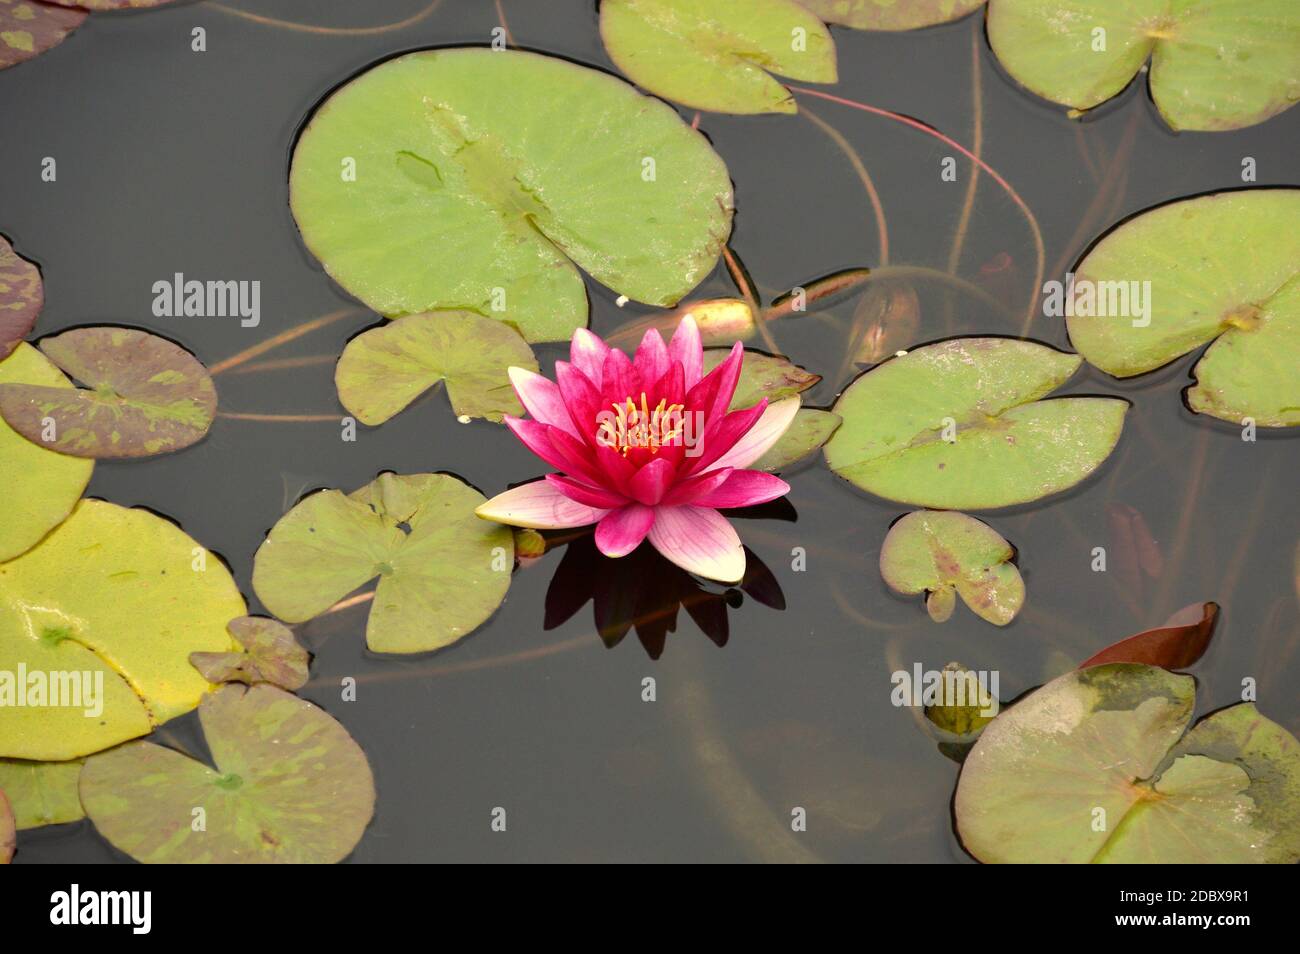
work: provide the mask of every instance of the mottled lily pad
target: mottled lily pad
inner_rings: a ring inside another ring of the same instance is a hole
[[[513,538],[509,527],[480,519],[473,512],[486,498],[453,476],[441,474],[384,475],[350,495],[332,489],[308,496],[278,522],[255,555],[253,585],[262,603],[278,617],[292,623],[311,619],[376,576],[379,582],[367,625],[367,646],[380,653],[416,653],[442,648],[466,636],[490,616],[505,596],[513,566]]]
[[[81,10],[64,8],[33,0],[0,0],[0,70],[34,57],[59,44],[85,20],[87,14]]]
[[[882,576],[893,591],[909,595],[925,592],[927,610],[937,623],[949,619],[957,595],[980,617],[999,626],[1007,625],[1019,612],[1025,597],[1025,586],[1017,568],[1011,561],[1016,551],[1003,537],[985,523],[959,512],[917,511],[904,516],[892,526],[883,543],[879,562]]]
[[[427,389],[445,380],[453,411],[460,417],[500,421],[504,414],[523,415],[523,409],[515,394],[506,370],[513,365],[537,372],[538,366],[529,346],[511,326],[464,310],[411,315],[368,331],[348,343],[336,367],[335,379],[340,401],[348,411],[368,426],[380,424],[397,414]]]
[[[204,438],[214,418],[218,398],[207,370],[186,350],[160,337],[134,329],[111,327],[73,329],[40,342],[44,354],[72,378],[86,384],[86,390],[28,384],[0,384],[0,414],[10,426],[31,441],[69,455],[100,459],[149,456],[182,449]]]
[[[34,546],[53,528],[65,519],[80,499],[93,471],[93,461],[71,457],[33,443],[15,431],[0,417],[0,487],[4,488],[3,518],[0,522],[0,562],[12,559]],[[0,361],[0,389],[9,384],[35,385],[43,388],[72,390],[73,386],[36,348],[22,342],[8,357]]]
[[[77,821],[84,816],[78,793],[78,782],[83,760],[60,762],[43,762],[7,759],[0,759],[0,788],[9,798],[19,830]]]
[[[956,822],[965,847],[980,861],[1023,863],[1294,863],[1300,859],[1300,743],[1282,727],[1261,716],[1252,704],[1242,703],[1209,715],[1184,735],[1194,707],[1194,679],[1145,665],[1113,664],[1067,673],[1016,703],[990,724],[966,759],[955,797]]]
[[[1125,662],[1153,665],[1172,670],[1185,669],[1199,660],[1208,647],[1217,621],[1219,608],[1213,601],[1189,605],[1175,614],[1162,626],[1136,634],[1111,645],[1080,664],[1080,669],[1103,664]]]
[[[223,653],[201,652],[191,653],[190,661],[205,679],[212,683],[239,682],[250,685],[268,683],[292,691],[299,689],[307,682],[310,654],[297,641],[292,630],[277,621],[263,617],[245,616],[229,621],[227,630],[244,651]]]
[[[697,109],[740,114],[798,112],[793,95],[769,73],[809,82],[835,83],[837,76],[834,42],[822,21],[794,0],[751,0],[743,5],[718,3],[713,0],[604,0],[600,6],[600,31],[611,60],[632,80],[649,91]]]
[[[316,112],[296,145],[290,177],[291,205],[306,244],[340,285],[387,318],[442,309],[465,309],[513,323],[529,342],[563,340],[587,321],[586,291],[579,267],[616,292],[647,304],[674,305],[710,272],[731,229],[732,193],[726,167],[702,135],[690,128],[672,108],[601,72],[527,52],[452,49],[418,52],[387,61],[339,88]]]
[[[928,345],[887,361],[859,377],[842,395],[834,409],[844,420],[825,447],[827,462],[836,473],[872,494],[904,503],[942,509],[988,509],[1032,501],[1072,487],[1093,472],[1110,454],[1119,438],[1128,404],[1115,398],[1077,397],[1038,401],[1061,385],[1078,369],[1082,359],[1032,342],[995,338],[964,338]]]
[[[224,686],[205,698],[198,712],[214,768],[168,748],[144,741],[132,742],[87,760],[79,788],[85,810],[99,832],[115,847],[143,863],[336,863],[351,853],[373,815],[375,796],[373,776],[365,755],[341,724],[319,707],[270,685]]]
[[[87,498],[36,547],[0,568],[0,691],[7,673],[23,673],[47,686],[44,705],[37,705],[29,685],[26,705],[0,705],[0,757],[55,761],[77,758],[147,733],[159,724],[193,709],[210,686],[188,662],[190,651],[230,651],[235,648],[224,627],[228,620],[246,614],[243,600],[225,565],[173,524],[148,512]],[[53,707],[56,684],[61,702],[71,703]]]
[[[821,377],[804,369],[783,358],[752,350],[745,350],[739,380],[730,406],[731,410],[750,408],[765,398],[771,403],[796,395],[812,387],[820,381]],[[709,372],[727,358],[730,348],[711,348],[704,352],[704,372]]]
[[[0,235],[0,360],[6,358],[30,332],[43,305],[43,285],[38,267],[15,253],[8,241]],[[5,8],[0,0],[0,19],[4,14]]]
[[[986,0],[798,0],[801,4],[828,22],[863,30],[906,31],[948,22],[964,17],[984,4]]]
[[[1260,426],[1280,427],[1300,424],[1300,246],[1300,189],[1256,189],[1192,198],[1156,208],[1126,222],[1104,237],[1076,268],[1076,288],[1113,288],[1118,283],[1149,281],[1149,316],[1135,318],[1078,314],[1067,319],[1072,345],[1092,364],[1117,377],[1129,377],[1155,369],[1210,341],[1214,342],[1193,370],[1198,382],[1186,395],[1192,410],[1236,423],[1249,416]]]
[[[824,445],[841,423],[840,417],[834,413],[814,408],[800,408],[786,431],[771,449],[752,465],[756,469],[771,472],[781,471],[793,465]]]
[[[987,21],[988,38],[1003,67],[1019,82],[1041,97],[1078,109],[1090,109],[1121,92],[1150,58],[1150,93],[1165,121],[1175,130],[1229,130],[1257,124],[1293,105],[1300,97],[1300,6],[1289,0],[990,0]]]

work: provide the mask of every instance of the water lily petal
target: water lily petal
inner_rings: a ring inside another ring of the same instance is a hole
[[[702,378],[688,392],[685,402],[687,411],[700,411],[709,419],[718,416],[728,408],[735,391],[738,381],[744,354],[742,346],[737,341],[728,357]]]
[[[477,507],[475,513],[482,518],[514,526],[538,529],[556,529],[586,526],[600,521],[609,511],[580,504],[571,499],[546,480],[538,480],[504,492]]]
[[[697,499],[717,488],[726,481],[732,472],[731,468],[722,468],[680,481],[673,486],[665,495],[662,504],[670,506],[695,503]]]
[[[506,415],[503,420],[507,426],[521,442],[533,453],[549,465],[561,470],[567,469],[565,459],[555,451],[549,436],[551,431],[559,430],[537,421]]]
[[[727,413],[719,419],[712,419],[697,448],[699,453],[694,455],[687,467],[690,474],[701,473],[713,468],[757,423],[766,411],[767,403],[765,397],[752,407]]]
[[[539,374],[520,367],[509,367],[508,374],[515,391],[524,407],[533,419],[543,424],[559,427],[579,437],[559,387],[553,382]]]
[[[703,351],[702,339],[695,319],[689,313],[679,323],[668,346],[669,357],[671,361],[680,363],[684,371],[685,387],[688,391],[698,383],[702,375]]]
[[[754,470],[734,470],[722,484],[713,490],[698,497],[693,502],[696,506],[716,508],[733,508],[751,506],[771,501],[788,493],[790,489],[787,483],[774,475]]]
[[[571,343],[570,358],[571,363],[586,375],[598,390],[601,389],[603,368],[606,357],[611,349],[601,338],[585,328],[580,328],[574,331]]]
[[[578,503],[597,508],[611,510],[627,506],[631,501],[623,495],[601,487],[596,487],[561,474],[548,474],[545,479],[571,499]]]
[[[683,569],[700,576],[722,582],[737,582],[744,576],[745,564],[744,549],[736,532],[727,519],[715,510],[692,506],[656,507],[654,523],[648,534],[650,542],[666,558]]]
[[[637,504],[632,504],[608,514],[599,521],[595,535],[596,546],[606,557],[622,557],[636,549],[651,529],[656,519],[656,508]]]
[[[619,349],[610,349],[604,362],[601,391],[602,397],[602,406],[620,404],[629,398],[637,399],[642,389],[641,379],[631,359]]]
[[[577,367],[567,362],[557,361],[555,367],[558,391],[567,409],[567,415],[573,426],[566,429],[569,433],[588,444],[594,444],[597,427],[597,415],[600,409],[600,393],[589,378]]]
[[[634,498],[643,504],[654,506],[660,502],[675,479],[675,468],[672,462],[663,458],[658,458],[642,466],[631,479],[629,488]]]
[[[618,477],[616,472],[598,462],[591,446],[563,431],[557,428],[550,428],[546,434],[554,460],[560,462],[553,464],[558,469],[568,474],[579,478],[589,484],[617,489],[623,485],[611,481],[611,473]]]
[[[644,334],[635,354],[634,363],[643,382],[656,382],[667,372],[670,363],[668,349],[657,329],[651,327]]]
[[[725,467],[746,468],[764,455],[784,434],[793,421],[800,407],[800,398],[795,396],[768,405],[757,423],[740,437],[729,451],[714,460],[710,469]]]

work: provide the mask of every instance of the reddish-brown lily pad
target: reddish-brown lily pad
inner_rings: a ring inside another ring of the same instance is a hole
[[[189,352],[167,340],[140,330],[116,327],[97,327],[72,330],[40,342],[41,351],[60,369],[87,387],[75,390],[24,384],[0,384],[0,417],[30,441],[69,455],[99,459],[149,456],[178,450],[201,440],[213,422],[217,401],[215,389],[206,369]]]
[[[1079,665],[1080,669],[1111,663],[1134,663],[1152,665],[1171,670],[1185,669],[1197,662],[1207,649],[1217,622],[1219,607],[1214,601],[1189,605],[1176,613],[1162,626],[1136,634],[1111,645]]]
[[[30,332],[43,305],[43,287],[40,272],[36,265],[16,254],[8,241],[0,235],[0,360],[5,359]],[[0,0],[0,24],[5,14],[4,0]]]
[[[87,14],[82,10],[66,8],[32,0],[0,0],[0,70],[34,57],[59,44],[82,23]]]
[[[248,684],[269,683],[291,691],[301,688],[307,681],[310,654],[297,642],[291,629],[277,621],[266,617],[246,616],[229,621],[226,628],[231,635],[243,648],[244,652],[195,652],[190,654],[190,662],[204,678],[213,683],[238,682]]]

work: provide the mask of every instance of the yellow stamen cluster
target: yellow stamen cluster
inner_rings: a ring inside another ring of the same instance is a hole
[[[641,392],[639,405],[629,396],[624,402],[612,404],[613,414],[602,413],[597,438],[602,445],[615,448],[625,457],[632,448],[646,448],[656,454],[661,447],[666,446],[681,434],[684,426],[683,404],[668,405],[666,399],[662,399],[654,408],[649,408],[646,392]]]

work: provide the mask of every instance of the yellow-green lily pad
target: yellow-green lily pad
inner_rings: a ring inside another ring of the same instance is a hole
[[[986,0],[798,0],[801,4],[828,22],[864,30],[893,31],[906,31],[953,21],[969,14],[984,4]]]
[[[85,20],[87,14],[83,10],[65,8],[33,0],[0,0],[0,70],[34,57],[59,44]]]
[[[33,263],[19,256],[4,237],[0,235],[0,360],[7,358],[31,330],[43,305],[43,285],[38,267]],[[0,4],[0,18],[6,8]]]
[[[833,410],[844,420],[823,449],[831,469],[863,490],[899,502],[940,509],[990,509],[1028,502],[1068,489],[1086,478],[1110,455],[1119,438],[1128,404],[1115,398],[1079,397],[1039,400],[1066,382],[1078,368],[1082,359],[1032,342],[997,338],[962,338],[931,344],[886,361],[859,377],[845,390]]]
[[[278,621],[263,617],[245,616],[229,621],[227,631],[242,648],[243,652],[196,652],[190,654],[190,663],[211,683],[239,682],[251,685],[267,682],[293,692],[307,683],[310,654],[297,641],[292,631]]]
[[[244,601],[224,564],[169,521],[143,511],[87,498],[42,542],[22,556],[0,565],[0,694],[10,673],[14,704],[0,705],[0,757],[53,761],[71,760],[150,732],[153,727],[193,709],[210,686],[188,662],[191,651],[232,651],[235,647],[225,629],[226,621],[245,614]],[[44,684],[44,695],[38,699],[32,686]]]
[[[739,114],[798,112],[794,97],[771,73],[806,82],[835,83],[837,76],[834,42],[822,21],[794,0],[750,0],[743,4],[722,4],[709,0],[603,0],[600,6],[600,31],[607,51],[617,67],[642,88],[696,109]]]
[[[731,410],[750,408],[765,397],[770,404],[798,394],[816,385],[821,377],[783,358],[748,349],[744,353],[739,379],[730,406]],[[730,348],[711,348],[704,351],[703,371],[709,373],[730,355]]]
[[[514,324],[529,342],[564,340],[587,320],[586,290],[579,267],[616,292],[647,304],[674,305],[711,272],[732,225],[732,189],[724,163],[701,134],[689,127],[673,109],[612,76],[558,59],[525,52],[464,48],[417,52],[384,62],[336,90],[315,113],[295,147],[290,178],[290,202],[305,243],[339,285],[388,318],[443,309],[469,310]]]
[[[368,425],[379,425],[404,409],[423,392],[443,380],[453,409],[458,417],[483,418],[499,422],[505,414],[520,416],[524,413],[506,372],[511,365],[537,372],[538,365],[529,346],[511,326],[468,311],[447,311],[406,316],[361,334],[348,343],[335,369],[335,380],[341,404],[360,421]]]
[[[0,758],[0,788],[9,798],[18,830],[77,821],[84,816],[78,793],[78,782],[83,762],[79,759],[63,762],[43,762]]]
[[[508,589],[514,556],[512,529],[480,518],[473,512],[486,498],[456,478],[446,474],[385,475],[350,495],[331,489],[306,497],[277,523],[254,557],[253,587],[264,605],[279,618],[293,623],[309,620],[375,577],[379,579],[366,630],[368,648],[381,653],[420,653],[445,647],[466,636],[493,614]]]
[[[205,698],[198,712],[214,768],[171,749],[145,741],[132,742],[88,759],[81,775],[80,797],[94,826],[112,845],[142,863],[336,863],[351,853],[373,815],[375,796],[373,776],[365,755],[343,726],[322,709],[271,685],[244,687],[228,683]]]
[[[965,848],[981,861],[1020,863],[1294,863],[1300,859],[1300,743],[1285,729],[1260,715],[1253,704],[1243,703],[1212,713],[1185,734],[1194,709],[1195,683],[1191,677],[1137,664],[1112,664],[1067,673],[1014,704],[988,725],[965,761],[954,804],[959,833]]]
[[[834,413],[819,409],[800,407],[788,428],[773,447],[753,464],[753,468],[769,472],[781,471],[800,461],[824,445],[841,423],[840,417]]]

